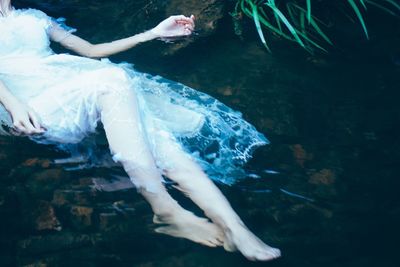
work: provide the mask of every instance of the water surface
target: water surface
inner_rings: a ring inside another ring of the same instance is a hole
[[[63,226],[61,233],[32,231],[19,221],[24,218],[17,210],[25,208],[18,205],[1,213],[8,218],[2,224],[9,229],[1,232],[9,241],[2,241],[4,263],[23,265],[34,263],[64,266],[209,266],[396,266],[400,263],[397,256],[400,216],[398,167],[400,163],[400,127],[398,102],[400,79],[400,22],[394,19],[382,19],[379,14],[373,14],[370,25],[372,40],[368,42],[356,35],[351,40],[345,32],[337,31],[342,37],[338,39],[337,48],[326,55],[310,55],[295,46],[282,42],[274,42],[272,55],[266,52],[250,26],[243,42],[234,35],[229,17],[222,20],[216,33],[208,38],[201,39],[172,56],[164,57],[156,56],[151,52],[169,45],[155,41],[111,58],[110,60],[135,62],[137,69],[181,82],[214,96],[240,112],[271,140],[271,145],[259,149],[247,167],[256,179],[250,178],[232,187],[219,185],[248,226],[265,241],[282,249],[282,259],[267,263],[254,263],[247,261],[238,253],[227,253],[220,249],[209,249],[187,241],[157,235],[151,232],[152,227],[150,209],[133,190],[99,195],[89,201],[76,200],[69,206],[59,206],[55,210]],[[7,165],[1,167],[4,177],[10,177],[9,169],[21,172],[21,161],[34,157],[54,159],[61,156],[47,148],[25,141],[6,139],[2,154]],[[65,240],[78,235],[88,241],[76,241],[79,245],[50,250],[38,251],[20,241],[48,235]],[[64,14],[85,37],[104,41],[115,37],[112,27],[97,29],[87,20],[75,20],[72,11]],[[73,181],[81,191],[86,177],[108,177],[113,170],[98,169],[61,173]],[[89,223],[68,219],[72,207],[93,207]],[[113,214],[110,204],[119,205],[126,211],[113,218],[107,225],[116,226],[101,228],[101,214]],[[181,203],[197,211],[193,205],[174,191]],[[54,201],[54,191],[49,190],[47,199]],[[33,170],[43,176],[42,166]],[[21,149],[14,153],[10,143]],[[17,178],[19,185],[27,180]],[[15,185],[4,182],[7,188]],[[35,194],[30,192],[29,197],[35,199]],[[55,50],[64,51],[55,45]],[[10,255],[17,256],[15,262]]]

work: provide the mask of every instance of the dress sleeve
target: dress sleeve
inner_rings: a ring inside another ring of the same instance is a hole
[[[49,16],[45,13],[43,11],[36,9],[30,8],[25,11],[25,12],[33,16],[42,21],[46,30],[47,34],[51,34],[53,30],[58,30],[57,33],[52,36],[55,40],[56,41],[60,41],[68,36],[72,33],[77,31],[77,29],[69,26],[65,23],[66,19],[63,17],[56,18]]]
[[[64,39],[70,35],[72,33],[77,31],[77,29],[69,26],[64,23],[66,19],[62,17],[56,18],[50,17],[50,25],[47,29],[47,34],[51,35],[52,39],[58,42],[62,41]]]

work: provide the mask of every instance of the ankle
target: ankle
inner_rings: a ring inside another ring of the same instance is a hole
[[[174,206],[164,207],[160,209],[154,209],[154,214],[159,218],[163,220],[169,220],[174,218],[186,211],[180,206],[178,205],[172,205]]]
[[[223,220],[221,216],[212,216],[212,214],[206,212],[206,216],[209,218],[225,232],[228,233],[236,232],[239,229],[247,229],[247,228],[244,223],[240,218],[239,216],[234,216],[232,219],[232,216],[227,219],[225,218],[229,217],[227,215]]]
[[[171,223],[173,221],[174,215],[172,213],[168,212],[155,212],[154,215],[154,220],[159,222],[166,223]]]

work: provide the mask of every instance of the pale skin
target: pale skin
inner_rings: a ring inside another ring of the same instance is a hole
[[[112,92],[99,96],[98,101],[101,108],[101,118],[112,153],[127,155],[133,151],[141,151],[141,164],[136,163],[134,155],[122,158],[120,161],[127,174],[139,184],[138,190],[149,203],[154,213],[153,223],[161,223],[167,225],[156,228],[156,232],[187,239],[211,247],[222,246],[228,251],[240,251],[247,259],[265,261],[280,257],[280,251],[267,245],[252,233],[245,225],[233,209],[226,198],[199,166],[180,146],[173,142],[164,142],[157,148],[163,153],[167,154],[171,162],[175,164],[173,169],[168,169],[160,171],[146,142],[146,136],[142,136],[139,125],[140,121],[136,97],[132,89],[123,96],[126,100],[115,109],[115,105],[117,95]],[[129,49],[140,43],[159,38],[190,36],[195,26],[195,16],[176,15],[168,17],[151,30],[128,37],[110,42],[98,44],[93,44],[69,32],[54,24],[49,33],[50,39],[81,56],[92,58],[103,58]],[[42,133],[47,130],[42,126],[40,118],[32,108],[18,100],[0,80],[0,102],[10,114],[13,121],[13,130],[16,135],[32,135]],[[175,186],[180,190],[202,209],[208,218],[201,218],[184,209],[170,196],[162,182],[162,173],[179,185]],[[0,0],[1,15],[6,16],[12,11],[11,0]],[[126,138],[127,135],[136,137],[132,138]],[[150,184],[153,190],[148,190]],[[116,121],[115,118],[124,118]]]

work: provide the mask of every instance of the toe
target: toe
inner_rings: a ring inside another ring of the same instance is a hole
[[[216,247],[218,246],[210,241],[205,240],[197,242],[199,243],[206,246],[212,247]]]
[[[219,246],[223,245],[223,241],[222,243],[221,241],[217,239],[214,239],[209,241],[211,242],[217,246]]]
[[[232,243],[225,241],[223,244],[224,249],[229,252],[233,252],[237,250],[236,246]]]
[[[223,240],[217,239],[216,240],[220,247],[221,246],[222,246],[224,242]]]
[[[279,250],[273,249],[268,249],[270,250],[260,252],[259,255],[259,260],[267,261],[268,260],[272,260],[278,258],[280,255]]]
[[[153,216],[153,223],[158,224],[162,224],[162,222],[159,217],[160,216],[154,215]]]
[[[274,256],[276,257],[280,257],[281,255],[281,251],[278,249],[273,249]]]

